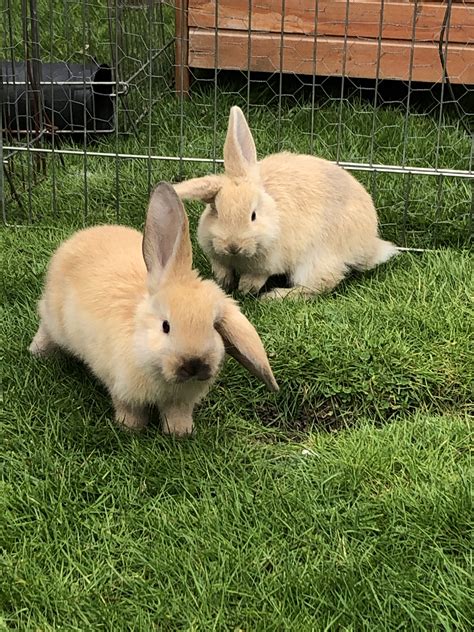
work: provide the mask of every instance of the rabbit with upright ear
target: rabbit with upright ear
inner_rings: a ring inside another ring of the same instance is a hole
[[[275,289],[262,296],[269,298],[315,294],[332,289],[341,281],[350,269],[367,270],[389,259],[398,252],[397,246],[379,238],[377,216],[371,196],[351,174],[333,163],[313,156],[288,153],[273,154],[258,162],[253,137],[241,109],[235,106],[231,108],[224,150],[224,174],[196,178],[174,185],[180,199],[198,199],[208,203],[199,221],[198,238],[201,246],[210,258],[215,277],[223,287],[230,289],[235,275],[240,276],[239,290],[245,293],[258,293],[271,275],[288,275],[293,287]]]
[[[192,267],[192,252],[186,213],[171,185],[161,182],[151,194],[144,233],[122,226],[99,226],[79,231],[61,245],[51,259],[39,308],[41,322],[29,349],[35,355],[47,355],[58,346],[85,362],[110,391],[117,422],[129,428],[139,428],[147,424],[147,407],[156,404],[161,414],[164,432],[176,435],[189,434],[193,428],[193,408],[206,393],[220,369],[226,350],[272,390],[279,390],[258,334],[233,301],[213,281],[200,279]]]

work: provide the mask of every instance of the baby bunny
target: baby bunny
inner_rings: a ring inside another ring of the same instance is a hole
[[[387,260],[399,251],[396,246],[379,238],[377,217],[371,196],[355,178],[340,167],[320,158],[287,152],[271,155],[258,162],[253,137],[241,109],[235,106],[231,108],[224,150],[225,173],[192,179],[173,186],[181,199],[198,199],[208,203],[199,222],[198,235],[199,243],[210,258],[215,277],[224,288],[231,289],[235,275],[240,276],[239,290],[245,293],[258,293],[271,275],[288,275],[292,287],[275,289],[262,296],[269,298],[315,294],[333,289],[351,269],[367,270]]]
[[[213,281],[200,279],[197,272],[192,269],[192,253],[187,216],[171,185],[161,182],[151,194],[144,233],[122,226],[98,226],[79,231],[61,245],[51,259],[39,310],[41,322],[29,350],[35,355],[47,355],[56,347],[62,348],[85,362],[109,390],[115,411],[116,421],[129,428],[140,428],[147,424],[147,407],[155,404],[162,415],[163,432],[177,435],[189,434],[193,428],[192,409],[206,393],[222,365],[226,351],[266,384],[270,390],[279,390],[258,334],[233,301]]]

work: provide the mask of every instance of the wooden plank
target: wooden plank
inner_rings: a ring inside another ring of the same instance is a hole
[[[188,94],[189,90],[189,69],[187,64],[188,52],[188,37],[187,16],[188,0],[176,0],[175,9],[175,57],[176,61],[175,68],[175,89],[178,94],[182,96]]]
[[[347,50],[344,50],[344,38],[328,37],[318,38],[315,52],[314,47],[314,38],[295,35],[284,35],[283,40],[283,58],[282,71],[286,73],[313,74],[338,76],[344,73],[348,77],[375,78],[377,70],[378,42],[360,40],[352,38],[347,41]],[[250,70],[248,66],[248,53],[249,37],[247,33],[229,30],[219,31],[218,46],[218,68],[273,72],[280,71],[280,34],[252,34]],[[410,67],[411,43],[392,40],[386,40],[381,43],[379,70],[379,78],[406,80],[410,78]],[[442,80],[442,72],[437,45],[420,43],[414,47],[411,78],[415,81],[438,82]],[[474,47],[465,45],[450,45],[448,50],[447,65],[451,83],[474,84]],[[214,32],[198,29],[189,29],[189,67],[214,68],[216,36]],[[316,52],[316,64],[312,59]]]
[[[281,32],[282,24],[286,33],[313,35],[316,31],[318,35],[344,36],[345,30],[347,4],[345,0],[292,0],[264,0],[218,0],[218,28],[248,31],[249,25],[249,7],[251,7],[251,27],[253,31],[270,32]],[[444,2],[418,2],[416,6],[413,1],[398,1],[384,2],[382,34],[382,38],[412,40],[414,14],[416,9],[415,41],[431,42],[438,41],[446,7]],[[347,36],[377,38],[380,32],[380,14],[383,6],[380,0],[350,0],[347,27]],[[465,1],[452,6],[449,34],[449,41],[455,42],[474,43],[474,0],[468,3]],[[189,0],[188,26],[214,29],[216,21],[216,9],[215,0]],[[284,5],[285,16],[282,22],[282,9]],[[316,8],[317,6],[317,20],[315,29]]]

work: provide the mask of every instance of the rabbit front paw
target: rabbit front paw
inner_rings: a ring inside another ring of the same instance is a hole
[[[227,292],[231,292],[235,290],[237,286],[236,274],[234,270],[223,266],[219,263],[213,260],[212,264],[212,268],[213,274],[216,280],[223,290]]]
[[[243,274],[240,278],[238,289],[244,294],[257,294],[264,285],[267,280],[267,275],[263,275]]]
[[[113,399],[113,403],[115,411],[115,420],[117,424],[129,430],[141,430],[148,424],[148,418],[145,409],[137,406],[133,406],[114,397]]]
[[[52,354],[57,347],[47,332],[47,331],[43,324],[40,324],[39,328],[32,341],[29,347],[29,350],[32,355],[38,357],[46,357]]]
[[[180,406],[176,408],[172,408],[162,412],[162,429],[164,434],[171,435],[178,437],[184,437],[189,436],[193,433],[194,427],[192,415],[192,410],[186,409]]]

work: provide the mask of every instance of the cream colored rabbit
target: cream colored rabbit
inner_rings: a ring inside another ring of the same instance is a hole
[[[232,300],[213,281],[202,280],[192,268],[192,255],[187,216],[171,185],[161,182],[151,195],[144,234],[130,228],[118,226],[99,226],[79,231],[61,245],[51,259],[39,309],[41,323],[29,349],[35,355],[45,355],[58,346],[84,361],[109,390],[115,410],[116,421],[130,428],[139,428],[147,424],[147,405],[156,405],[161,413],[164,432],[178,435],[189,434],[193,428],[193,408],[206,393],[221,367],[226,350],[273,390],[278,390],[264,348],[256,331]]]
[[[225,174],[191,179],[174,186],[181,199],[200,199],[208,204],[201,217],[198,229],[198,240],[210,259],[215,277],[224,288],[230,289],[235,274],[240,277],[239,290],[245,293],[258,293],[271,275],[287,275],[293,288],[276,288],[263,297],[278,297],[316,294],[334,288],[351,268],[366,270],[386,261],[399,251],[396,246],[379,238],[376,212],[370,195],[354,177],[339,166],[317,157],[287,153],[274,154],[258,162],[254,141],[242,111],[234,105],[231,109],[224,151]]]

